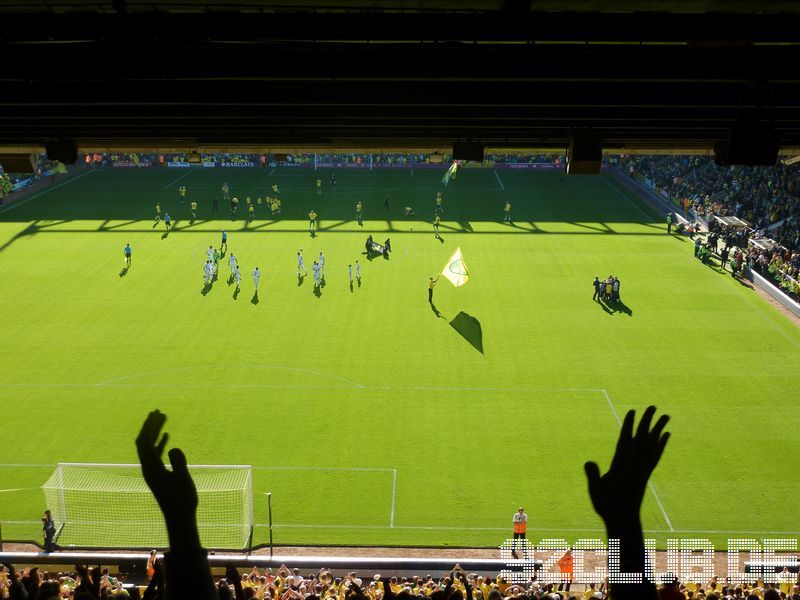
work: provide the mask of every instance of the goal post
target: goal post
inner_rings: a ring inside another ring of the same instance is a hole
[[[146,548],[166,547],[168,543],[166,528],[161,511],[142,475],[140,464],[81,463],[59,463],[43,488],[47,507],[51,512],[59,537],[58,542],[61,546]],[[254,522],[251,465],[189,465],[188,468],[197,488],[198,498],[197,519],[201,542],[206,548],[241,549],[250,547]]]

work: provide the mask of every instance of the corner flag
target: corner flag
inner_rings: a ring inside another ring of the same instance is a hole
[[[454,286],[458,287],[466,283],[469,279],[469,274],[465,265],[460,247],[458,247],[455,252],[448,261],[442,271],[441,274],[447,278]]]
[[[442,178],[441,181],[442,184],[447,185],[452,177],[454,177],[459,167],[459,161],[454,161],[445,174]]]

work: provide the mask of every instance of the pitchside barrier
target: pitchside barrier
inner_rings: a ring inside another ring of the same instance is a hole
[[[332,569],[334,576],[341,576],[354,570],[360,572],[363,578],[367,574],[379,573],[384,576],[432,575],[436,578],[451,570],[458,562],[466,572],[474,572],[482,576],[495,576],[505,569],[514,570],[514,566],[509,567],[509,562],[501,559],[482,559],[455,557],[449,558],[402,558],[303,556],[209,554],[208,560],[214,572],[222,577],[226,565],[233,565],[241,569],[251,569],[255,566],[261,569],[268,567],[276,571],[283,563],[290,569],[299,568],[302,572],[316,572],[322,568]],[[69,565],[68,571],[76,564],[99,565],[109,568],[111,573],[117,572],[135,577],[144,575],[148,553],[55,552],[50,554],[26,552],[0,552],[0,563],[10,563],[19,568],[26,566],[41,566],[44,571],[48,565]],[[542,560],[526,561],[525,568],[540,570],[543,564]],[[519,571],[524,567],[520,564]]]

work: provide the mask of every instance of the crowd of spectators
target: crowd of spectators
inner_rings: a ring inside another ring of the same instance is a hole
[[[526,584],[510,584],[501,577],[483,577],[474,573],[466,574],[457,564],[450,573],[435,579],[431,575],[407,577],[383,577],[379,574],[363,579],[354,571],[336,578],[330,569],[323,568],[315,573],[302,575],[299,568],[290,569],[283,564],[274,574],[268,567],[262,570],[255,567],[248,573],[241,573],[233,566],[227,566],[225,576],[214,580],[213,589],[218,600],[536,600],[608,600],[609,588],[607,581],[587,584],[582,591],[566,589],[564,584],[539,582],[535,576]],[[74,572],[47,573],[33,567],[18,572],[0,567],[0,598],[12,600],[88,600],[116,598],[138,600],[163,600],[165,596],[163,561],[158,559],[150,574],[149,581],[139,585],[125,584],[123,577],[109,574],[109,570],[78,565]],[[716,578],[705,583],[681,583],[674,581],[660,585],[658,596],[664,600],[794,600],[800,597],[796,574],[787,573],[780,583],[768,584],[759,581],[734,585],[723,583]]]
[[[747,250],[747,265],[772,281],[795,300],[800,298],[800,165],[786,165],[779,161],[776,165],[751,167],[739,166],[721,167],[716,165],[710,157],[692,156],[628,156],[621,161],[621,166],[632,176],[645,180],[648,185],[666,193],[687,217],[690,211],[707,222],[713,242],[708,247],[715,252],[719,251],[715,237],[723,240],[726,258],[731,247]],[[722,227],[714,217],[735,216],[750,224],[751,230]],[[771,240],[766,244],[747,244],[748,238],[755,240]]]
[[[735,216],[748,222],[754,229],[763,233],[790,249],[800,249],[800,228],[796,216],[800,211],[800,165],[789,166],[779,162],[773,166],[759,166],[751,167],[739,166],[721,167],[716,165],[711,157],[699,156],[627,156],[619,164],[632,175],[648,179],[652,186],[664,191],[684,211],[691,209],[699,216],[711,221],[714,216]]]
[[[767,278],[772,280],[777,285],[789,296],[796,301],[800,301],[800,251],[777,246],[767,249],[752,245],[748,254],[748,266]]]
[[[488,161],[498,164],[529,163],[547,163],[555,165],[564,163],[564,156],[556,154],[522,154],[518,155],[504,154],[488,154],[483,158]]]
[[[235,161],[246,161],[265,166],[308,166],[316,164],[327,164],[381,167],[399,165],[413,166],[418,165],[433,164],[449,165],[453,159],[450,153],[439,154],[419,153],[329,153],[274,154],[217,153],[201,155],[202,161],[214,162]],[[189,153],[98,153],[80,156],[83,163],[101,166],[111,166],[116,162],[135,162],[153,166],[166,162],[188,162]],[[486,154],[485,162],[492,164],[535,163],[558,165],[563,163],[564,157],[556,154]]]

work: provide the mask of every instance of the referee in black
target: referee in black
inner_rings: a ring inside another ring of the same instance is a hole
[[[433,289],[439,278],[439,276],[435,277],[437,278],[430,277],[428,291],[429,304],[430,302],[432,305],[433,293]]]

